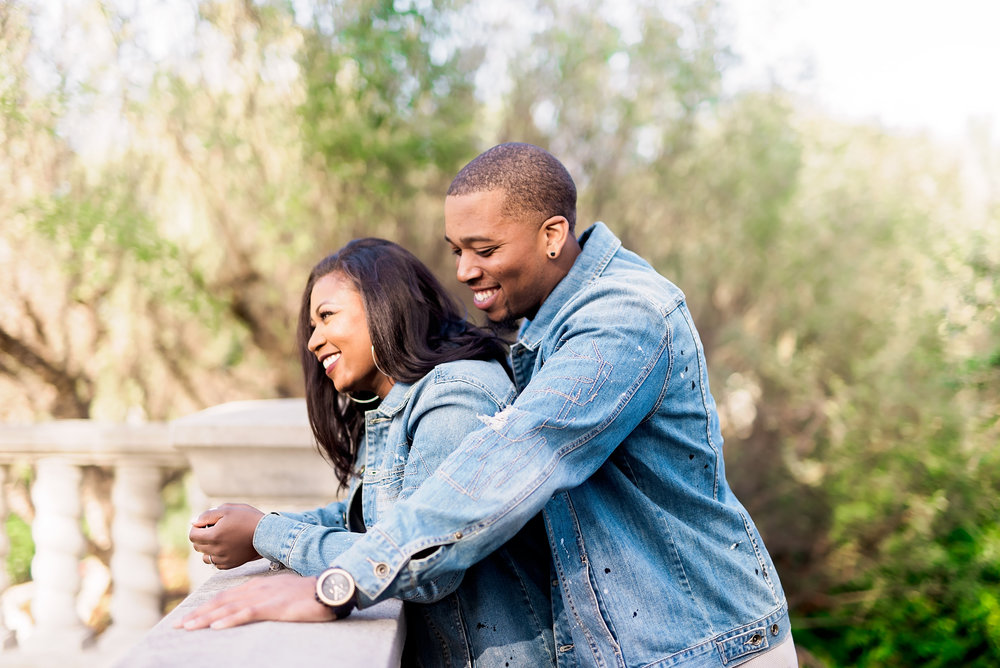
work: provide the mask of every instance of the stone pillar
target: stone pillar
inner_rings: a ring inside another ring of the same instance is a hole
[[[113,552],[110,563],[113,587],[110,606],[111,626],[102,638],[102,645],[131,645],[161,619],[161,598],[163,589],[158,566],[159,543],[157,533],[157,523],[164,509],[161,495],[162,471],[152,464],[127,463],[116,466],[112,495],[114,514],[112,529]]]
[[[36,462],[36,478],[31,493],[36,515],[31,528],[36,550],[31,567],[35,590],[32,602],[32,613],[35,625],[30,637],[21,645],[28,651],[50,651],[54,649],[79,649],[91,638],[92,632],[81,621],[76,610],[76,600],[81,585],[80,562],[85,546],[80,524],[81,511],[80,494],[81,471],[79,467],[60,457],[45,457]]]
[[[8,474],[8,467],[0,464],[0,596],[6,590],[10,583],[9,575],[7,571],[7,559],[10,549],[10,543],[5,527],[8,516],[8,509],[6,499],[6,485]],[[13,631],[5,626],[2,609],[0,612],[0,652],[16,647],[16,638]]]
[[[217,570],[213,565],[203,563],[202,555],[191,547],[188,558],[188,574],[191,592],[204,584]],[[192,520],[204,511],[211,507],[209,500],[195,480],[193,475],[187,475],[185,482],[185,486],[188,503],[191,509]]]

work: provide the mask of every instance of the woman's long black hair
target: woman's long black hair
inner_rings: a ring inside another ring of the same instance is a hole
[[[310,323],[311,292],[318,279],[336,272],[349,279],[360,293],[378,367],[394,381],[411,383],[421,378],[438,364],[461,359],[505,360],[506,345],[500,338],[467,322],[458,305],[429,270],[413,255],[397,244],[377,238],[355,239],[313,267],[303,294],[298,325],[297,339],[305,381],[306,400],[310,424],[320,450],[331,462],[342,485],[347,485],[364,428],[364,411],[378,404],[356,404],[337,391],[308,345],[313,329]]]

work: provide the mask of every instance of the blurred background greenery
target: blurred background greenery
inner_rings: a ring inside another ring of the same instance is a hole
[[[580,186],[580,228],[598,218],[685,290],[704,341],[723,423],[730,481],[761,527],[789,595],[798,645],[828,666],[995,665],[1000,661],[1000,424],[1000,153],[985,126],[962,148],[933,138],[830,117],[778,89],[725,95],[721,81],[734,58],[720,31],[725,13],[716,1],[520,0],[520,23],[493,3],[473,0],[189,0],[185,2],[0,2],[0,422],[77,418],[164,420],[234,399],[301,396],[292,319],[309,269],[320,257],[356,236],[386,236],[412,249],[459,295],[443,233],[442,196],[455,171],[484,148],[508,139],[537,143],[564,160]],[[27,526],[9,519],[11,572],[28,568]],[[176,489],[169,505],[184,508]]]

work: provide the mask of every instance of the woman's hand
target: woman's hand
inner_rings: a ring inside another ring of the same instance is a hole
[[[258,523],[263,514],[260,510],[245,504],[227,504],[206,511],[193,520],[189,538],[195,550],[202,553],[204,562],[213,564],[220,569],[230,569],[261,557],[253,546],[253,536]]]
[[[222,629],[259,621],[315,622],[332,621],[336,618],[330,608],[318,602],[315,597],[316,577],[305,577],[291,573],[257,576],[243,584],[223,592],[182,618],[174,627],[192,630],[205,628]]]

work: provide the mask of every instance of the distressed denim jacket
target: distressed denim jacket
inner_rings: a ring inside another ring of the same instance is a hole
[[[483,425],[482,421],[513,401],[515,390],[500,363],[468,360],[441,364],[413,385],[396,383],[377,408],[365,413],[365,441],[360,447],[346,499],[309,512],[264,515],[254,534],[254,546],[261,555],[305,575],[318,574],[389,512],[394,505],[417,489],[469,432]],[[406,665],[439,666],[555,665],[549,585],[550,570],[544,528],[539,517],[493,554],[464,571],[454,570],[395,595],[404,599],[407,622]],[[359,501],[365,527],[353,526],[351,507]]]
[[[752,520],[726,482],[717,410],[710,392],[704,352],[681,291],[619,242],[600,222],[581,235],[582,253],[530,322],[525,323],[510,354],[519,395],[515,402],[467,437],[426,482],[334,561],[356,577],[363,605],[421,587],[427,581],[461,571],[506,541],[541,509],[553,561],[552,595],[559,666],[734,666],[754,658],[790,636],[785,597],[771,559]]]

